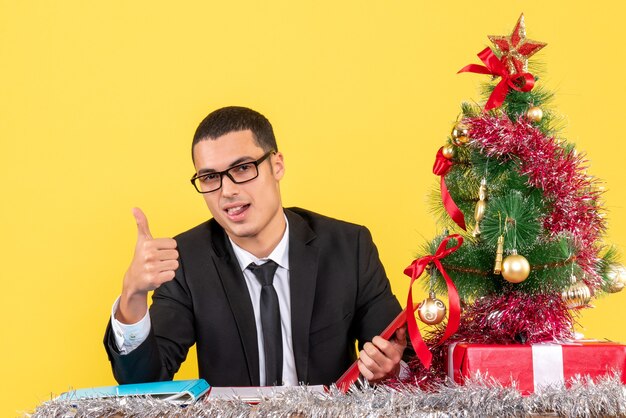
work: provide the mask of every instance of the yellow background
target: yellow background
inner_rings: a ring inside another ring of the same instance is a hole
[[[564,135],[589,154],[590,173],[607,181],[608,241],[626,248],[626,192],[623,180],[625,144],[623,100],[626,96],[623,16],[626,11],[621,2],[602,2],[595,7],[562,1],[337,1],[225,2],[85,1],[0,1],[0,271],[2,287],[0,303],[1,344],[0,416],[13,416],[69,388],[114,384],[101,340],[112,303],[121,289],[121,279],[132,254],[136,232],[130,209],[135,205],[144,208],[155,236],[171,236],[204,221],[209,214],[201,197],[191,188],[190,142],[197,123],[211,110],[226,105],[245,105],[261,111],[272,121],[288,168],[282,187],[285,206],[295,205],[369,226],[400,301],[405,301],[408,281],[401,272],[424,241],[439,232],[425,198],[438,181],[430,172],[436,150],[444,142],[463,100],[479,99],[478,86],[486,76],[454,73],[464,65],[479,62],[475,55],[488,44],[487,34],[509,34],[521,11],[525,11],[528,37],[550,44],[537,56],[546,66],[542,84],[558,93],[554,108],[568,118]],[[585,313],[581,321],[586,336],[626,341],[623,313],[626,291],[595,302],[598,307]],[[196,375],[195,353],[177,378],[190,378]]]

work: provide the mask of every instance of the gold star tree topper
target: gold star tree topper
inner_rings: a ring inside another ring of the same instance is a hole
[[[501,60],[508,70],[510,74],[526,73],[528,69],[528,58],[548,44],[536,41],[526,38],[526,31],[524,19],[524,15],[521,14],[510,36],[499,36],[489,35],[488,37],[494,44],[496,48],[501,54]]]

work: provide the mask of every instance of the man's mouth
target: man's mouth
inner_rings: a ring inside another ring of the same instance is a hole
[[[249,208],[250,204],[246,204],[244,205],[236,206],[225,209],[226,214],[231,218],[235,218],[240,217],[238,216],[242,214]]]

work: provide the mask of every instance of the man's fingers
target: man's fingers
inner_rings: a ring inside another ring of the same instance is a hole
[[[404,346],[399,343],[395,338],[390,341],[386,340],[379,336],[375,336],[372,340],[372,344],[376,347],[385,359],[390,359],[395,362],[395,361],[400,359],[404,350]]]
[[[360,373],[365,379],[369,381],[373,381],[375,377],[374,373],[372,373],[366,365],[361,356],[358,360],[357,365]]]
[[[156,240],[143,241],[138,243],[138,250],[135,256],[138,260],[138,262],[143,264],[169,260],[176,260],[180,257],[178,251],[170,245],[169,239],[154,239]]]
[[[175,259],[173,260],[159,261],[153,262],[149,262],[144,265],[144,272],[149,275],[153,276],[162,272],[167,271],[175,271],[179,265],[178,261]]]
[[[360,353],[358,366],[361,374],[369,381],[377,381],[386,377],[394,369],[394,363],[372,343],[368,342],[363,347],[363,349]]]
[[[358,363],[358,367],[361,375],[370,381],[376,378],[374,371],[379,369],[378,365],[368,354],[364,345],[364,349],[359,353]]]
[[[179,256],[178,251],[174,249],[162,249],[157,252],[158,259],[162,261],[171,260],[177,260]]]
[[[392,362],[380,348],[375,345],[372,341],[364,345],[362,352],[366,354],[367,358],[371,359],[371,362],[365,362],[368,368],[374,372],[382,371],[388,369],[389,369],[393,366]]]
[[[407,331],[406,327],[401,327],[396,330],[393,337],[390,341],[400,350],[404,351],[407,345]]]
[[[159,271],[175,271],[179,266],[179,262],[175,259],[171,260],[161,261],[162,262],[158,263]]]
[[[171,280],[175,277],[175,272],[172,270],[162,271],[157,277],[157,280],[160,282],[159,285]]]
[[[132,211],[134,217],[137,225],[138,238],[143,239],[148,239],[148,240],[152,239],[152,235],[149,229],[147,218],[140,208],[133,208]]]
[[[175,239],[169,238],[157,238],[146,241],[144,245],[147,250],[172,250],[177,248],[177,243]]]
[[[395,339],[401,341],[403,341],[406,345],[406,342],[407,328],[403,326],[403,327],[398,328],[395,333]]]
[[[375,336],[371,342],[364,344],[363,349],[360,354],[358,366],[361,373],[365,378],[371,381],[375,381],[386,378],[396,372],[403,352],[406,345],[406,332],[403,330],[396,332],[393,339],[388,341],[379,336]]]

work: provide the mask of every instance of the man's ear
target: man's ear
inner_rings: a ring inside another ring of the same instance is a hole
[[[283,154],[281,152],[277,152],[271,156],[273,175],[277,181],[281,180],[284,175],[285,171],[285,167]]]

